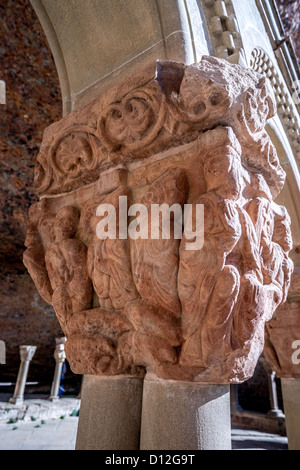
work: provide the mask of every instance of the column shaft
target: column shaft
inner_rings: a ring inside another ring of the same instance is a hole
[[[12,396],[11,402],[17,403],[19,401],[23,401],[24,396],[24,392],[26,384],[26,381],[28,373],[30,361],[21,361],[21,362],[18,374],[15,388],[13,398]]]
[[[15,388],[13,396],[9,401],[14,404],[22,404],[24,399],[24,393],[30,362],[36,350],[36,346],[26,346],[22,345],[20,348],[20,353],[21,361],[18,374]]]
[[[77,450],[139,450],[139,445],[143,381],[134,377],[120,376],[107,377],[99,376],[90,376],[86,375],[84,379],[82,391],[81,405],[76,447]]]
[[[300,450],[300,379],[286,378],[288,379],[282,378],[281,381],[284,406],[284,410],[286,421],[286,425],[288,441],[289,450]]]
[[[62,370],[63,362],[56,362],[54,377],[54,378],[51,389],[51,393],[49,399],[51,400],[55,400],[59,398],[59,396],[58,396],[61,378],[61,374]]]
[[[141,450],[231,450],[230,390],[230,385],[221,385],[193,383],[154,379],[145,379],[144,384],[143,403],[141,433]]]

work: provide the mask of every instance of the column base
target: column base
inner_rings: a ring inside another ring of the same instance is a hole
[[[9,400],[9,403],[17,405],[23,405],[24,403],[24,398],[20,398],[16,397],[18,398],[11,397]]]
[[[231,428],[230,405],[230,385],[190,383],[146,377],[144,384],[140,450],[231,450]]]
[[[51,395],[48,399],[49,401],[54,402],[58,402],[60,399],[60,397],[56,396],[51,397]]]
[[[269,410],[267,413],[267,415],[272,417],[277,418],[284,419],[285,417],[284,413],[280,410]]]
[[[76,450],[139,450],[139,443],[142,401],[143,380],[132,377],[122,376],[105,377],[99,376],[91,376],[85,375],[83,383],[76,446]]]

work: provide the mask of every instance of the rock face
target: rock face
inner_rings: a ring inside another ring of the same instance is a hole
[[[22,258],[27,227],[26,222],[30,205],[37,200],[33,187],[33,170],[44,128],[61,117],[61,101],[57,74],[51,54],[41,26],[29,1],[21,0],[17,2],[9,0],[0,5],[0,79],[6,82],[6,105],[0,105],[0,164],[1,168],[0,175],[1,192],[0,201],[0,257],[1,261],[0,274],[1,284],[0,339],[5,341],[7,353],[6,364],[1,366],[2,378],[15,378],[20,363],[19,344],[34,344],[38,347],[29,372],[31,380],[52,380],[54,362],[52,358],[55,345],[55,336],[62,334],[61,330],[52,308],[41,299],[22,262]]]
[[[220,383],[240,383],[252,376],[257,361],[263,349],[265,321],[270,320],[276,308],[285,301],[293,267],[288,255],[291,248],[290,220],[286,209],[273,201],[283,187],[285,176],[273,145],[264,129],[267,120],[276,113],[273,92],[267,80],[255,72],[213,57],[203,57],[200,63],[189,66],[169,61],[159,62],[48,128],[45,132],[35,170],[35,185],[41,201],[31,206],[24,261],[41,296],[53,306],[67,339],[66,352],[73,371],[82,374],[110,375],[125,374],[143,376],[146,371],[162,378],[190,381]],[[172,211],[170,230],[166,229],[164,217],[152,211],[159,205]],[[198,209],[204,209],[204,222],[199,224]]]

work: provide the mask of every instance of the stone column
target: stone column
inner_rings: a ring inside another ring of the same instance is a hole
[[[203,57],[200,63],[191,66],[171,61],[158,61],[47,129],[36,164],[35,182],[40,201],[31,208],[24,261],[42,297],[52,305],[66,337],[66,356],[73,372],[84,376],[77,449],[137,449],[140,424],[143,448],[230,449],[229,385],[241,383],[252,376],[263,348],[264,326],[280,303],[284,302],[292,268],[289,218],[286,209],[273,201],[283,187],[285,175],[271,141],[264,129],[267,120],[275,114],[275,98],[269,82],[255,72],[212,57]],[[146,375],[142,416],[141,424],[142,382]]]
[[[56,338],[56,346],[54,354],[54,357],[56,362],[53,382],[52,383],[51,391],[49,399],[51,401],[55,401],[59,400],[59,396],[58,396],[61,379],[62,368],[66,358],[65,349],[65,345],[66,339],[67,338],[64,337],[60,338]]]
[[[0,80],[0,105],[5,105],[6,103],[6,83],[2,80]]]
[[[266,338],[264,354],[271,367],[276,373],[281,380],[282,396],[289,450],[300,450],[300,301],[299,297],[300,277],[299,270],[295,270],[289,291],[289,295],[288,302],[278,309],[274,317],[266,326]]]
[[[169,380],[162,380],[155,377],[146,378],[144,384],[140,450],[231,450],[230,396],[230,384],[223,385],[180,382]]]
[[[270,409],[267,414],[276,418],[284,418],[284,415],[278,404],[278,399],[276,379],[276,372],[272,369],[267,361],[263,355],[260,359],[260,360],[268,377],[269,401],[270,399]]]
[[[4,341],[0,341],[0,364],[5,364],[6,362],[6,346]]]
[[[9,399],[10,403],[16,404],[18,405],[23,403],[24,399],[24,393],[30,362],[34,355],[36,350],[36,346],[21,345],[19,348],[20,350],[20,355],[21,361],[18,374],[14,392],[13,397]]]
[[[277,388],[275,378],[276,380],[276,375],[275,371],[272,371],[268,373],[268,377],[269,393],[271,409],[268,412],[268,414],[277,417],[281,418],[284,417],[283,411],[279,409],[278,402]]]
[[[76,446],[76,450],[139,450],[140,429],[142,401],[143,380],[129,376],[101,377],[85,375],[84,379],[81,400],[81,404]]]
[[[300,379],[286,378],[281,379],[283,397],[284,405],[284,409],[286,420],[286,427],[287,431],[288,443],[289,450],[300,450]]]

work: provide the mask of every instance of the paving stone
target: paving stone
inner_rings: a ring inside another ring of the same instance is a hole
[[[48,419],[44,425],[40,421],[28,422],[20,421],[15,424],[10,424],[0,423],[0,450],[75,450],[77,428],[78,426],[78,417],[67,417],[64,419]],[[232,446],[233,450],[288,450],[287,437],[250,430],[236,429],[232,429]]]
[[[288,450],[288,442],[286,437],[275,434],[266,433],[252,430],[238,429],[232,429],[232,446],[233,450]]]
[[[75,448],[76,437],[78,422],[78,417],[70,417],[70,416],[63,419],[50,419],[43,424],[39,421],[30,422],[20,421],[15,424],[8,424],[0,423],[0,450],[74,450]]]
[[[0,400],[0,423],[2,422],[6,423],[10,420],[20,420],[29,421],[41,419],[59,418],[62,416],[68,416],[74,413],[79,412],[81,400],[77,398],[61,398],[56,402],[52,402],[47,399],[48,398],[32,397],[29,399],[25,399],[23,405],[17,405],[11,404],[6,401],[2,402]]]
[[[53,409],[53,403],[45,399],[39,398],[32,401],[36,404],[40,404],[40,409],[44,411],[44,416],[40,416],[36,419],[30,420],[19,419],[17,422],[7,423],[8,419],[6,421],[0,419],[0,450],[75,450],[77,429],[78,427],[78,416],[72,416],[58,412],[56,418],[51,417],[51,413],[45,409]],[[252,430],[237,428],[232,428],[231,433],[233,450],[288,450],[288,445],[287,438],[284,436]],[[62,398],[60,401],[61,409],[67,410],[72,399],[66,399]],[[5,408],[8,403],[0,401],[0,410]],[[25,409],[30,408],[27,402],[31,400],[25,400]],[[63,400],[69,400],[68,405],[65,405]],[[64,419],[59,418],[64,415]],[[47,414],[48,418],[44,418]]]

